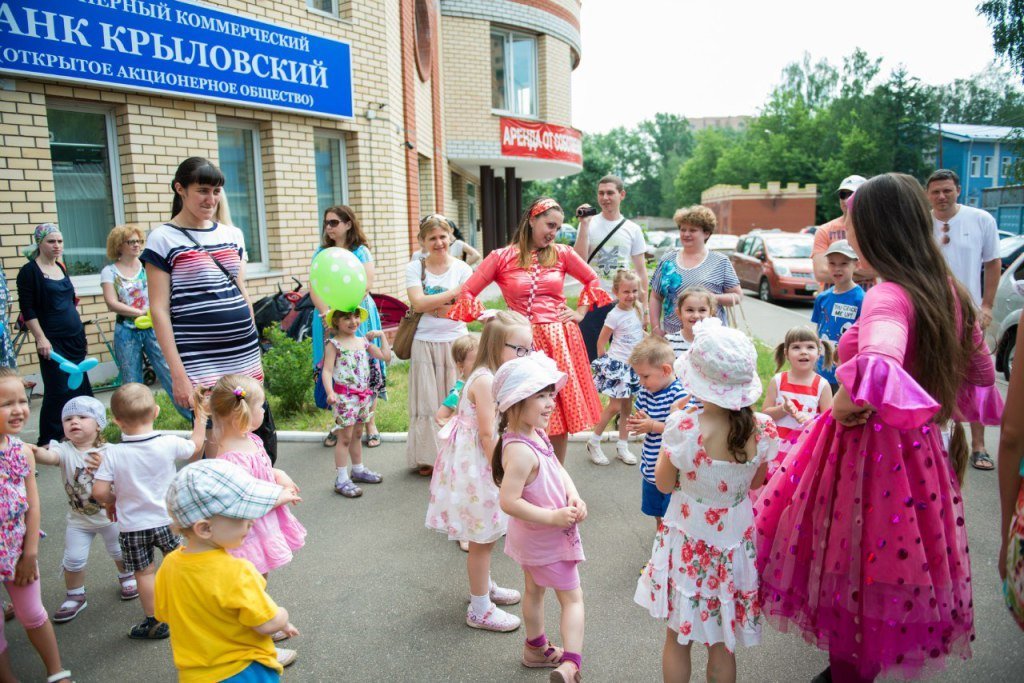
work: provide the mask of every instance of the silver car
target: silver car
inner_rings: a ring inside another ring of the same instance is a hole
[[[1024,298],[1016,292],[1014,285],[1015,281],[1024,279],[1024,254],[1021,254],[1005,271],[1000,278],[993,307],[993,320],[986,333],[986,339],[990,348],[994,350],[996,371],[1002,371],[1008,382],[1014,361],[1017,328],[1024,308]]]

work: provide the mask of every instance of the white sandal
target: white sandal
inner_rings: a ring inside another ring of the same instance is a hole
[[[46,682],[49,683],[57,683],[66,679],[70,681],[72,675],[70,671],[66,669],[51,675],[47,677]]]

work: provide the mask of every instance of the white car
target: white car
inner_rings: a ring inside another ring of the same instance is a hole
[[[1000,278],[993,307],[993,320],[986,333],[986,341],[994,352],[996,371],[1002,371],[1008,381],[1014,361],[1017,328],[1024,308],[1024,297],[1018,294],[1014,286],[1015,281],[1024,280],[1024,254],[1021,254],[1005,271]]]

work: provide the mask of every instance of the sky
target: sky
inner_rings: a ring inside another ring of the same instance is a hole
[[[940,84],[982,72],[995,58],[989,26],[975,10],[978,0],[860,0],[854,4],[826,0],[583,0],[581,14],[582,60],[573,74],[573,126],[586,132],[603,132],[617,126],[631,126],[662,111],[691,116],[755,115],[781,77],[782,68],[809,52],[814,62],[823,57],[841,68],[843,58],[859,46],[873,57],[883,57],[882,76],[901,63],[925,83]]]

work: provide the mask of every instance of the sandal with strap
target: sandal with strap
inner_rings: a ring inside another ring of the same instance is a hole
[[[581,683],[582,679],[581,673],[573,662],[566,661],[561,663],[555,670],[551,672],[549,679],[549,683]]]
[[[362,489],[355,484],[350,478],[344,482],[336,482],[334,488],[335,492],[347,498],[355,498],[359,497],[363,494]]]
[[[543,646],[534,647],[524,643],[522,662],[522,666],[529,668],[554,668],[559,666],[564,652],[563,648],[556,646],[549,641]]]
[[[70,681],[73,683],[72,679],[72,675],[70,670],[63,670],[48,676],[46,680],[47,683],[57,683],[61,681]]]
[[[327,448],[334,447],[337,443],[337,431],[331,430],[325,437],[322,441],[322,445]]]
[[[381,437],[379,433],[369,434],[365,445],[369,448],[375,448],[381,446]]]
[[[995,463],[987,452],[983,451],[974,451],[971,455],[970,461],[973,468],[984,471],[989,471],[995,469]]]

